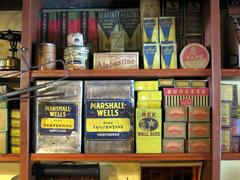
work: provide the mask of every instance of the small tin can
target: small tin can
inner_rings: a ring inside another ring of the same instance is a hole
[[[52,70],[56,69],[56,45],[51,43],[39,43],[37,47],[37,64],[42,66],[39,68],[42,70]]]
[[[89,49],[86,47],[70,46],[72,47],[66,47],[64,50],[64,59],[67,69],[71,70],[82,69],[80,70],[87,69],[88,69],[88,65]]]
[[[67,45],[70,46],[78,46],[82,47],[84,46],[83,39],[83,35],[80,33],[70,33],[67,37]]]

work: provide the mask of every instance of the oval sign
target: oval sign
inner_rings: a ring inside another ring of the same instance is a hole
[[[141,119],[139,123],[139,127],[143,130],[148,131],[152,131],[158,128],[158,121],[156,119],[152,118],[144,118],[142,119]]]

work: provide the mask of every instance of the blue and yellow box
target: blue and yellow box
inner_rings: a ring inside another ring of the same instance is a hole
[[[161,44],[161,68],[164,69],[177,69],[177,45],[175,44]]]
[[[175,17],[159,17],[159,40],[160,44],[170,43],[174,43],[176,42],[176,38],[175,23]]]
[[[143,21],[143,42],[146,43],[157,42],[159,41],[158,28],[158,19],[157,17],[155,18],[144,18]]]
[[[143,56],[144,64],[144,69],[160,69],[160,48],[158,43],[148,43],[150,44],[144,43],[143,47],[143,51],[144,57]]]

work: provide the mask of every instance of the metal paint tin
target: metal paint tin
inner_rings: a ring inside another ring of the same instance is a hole
[[[70,46],[82,46],[80,47],[84,46],[83,41],[83,35],[80,33],[70,33],[67,37],[67,45]]]
[[[0,59],[0,70],[19,70],[20,68],[20,60],[18,58],[12,57],[8,57],[5,59]]]
[[[70,46],[71,47],[66,47],[64,50],[64,60],[66,65],[69,70],[82,69],[88,69],[88,63],[89,53],[89,49],[86,47]]]
[[[56,45],[51,43],[41,43],[37,45],[37,64],[42,66],[39,68],[42,70],[52,70],[56,69]]]

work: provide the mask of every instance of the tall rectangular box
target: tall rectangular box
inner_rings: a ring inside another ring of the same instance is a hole
[[[84,138],[84,145],[85,153],[129,153],[133,152],[134,147],[133,143],[134,137],[134,81],[130,80],[111,80],[107,81],[85,81],[85,98],[84,105],[85,109],[84,118],[85,129]]]
[[[136,111],[136,153],[161,153],[162,151],[162,113],[161,109],[141,109],[137,108]]]
[[[37,89],[36,96],[44,96],[56,94],[60,94],[57,96],[41,97],[36,99],[35,104],[35,123],[34,121],[35,131],[34,148],[36,153],[76,153],[81,152],[82,136],[82,104],[83,82],[81,81],[37,81],[36,84],[41,85],[49,83],[46,87],[38,90]]]

